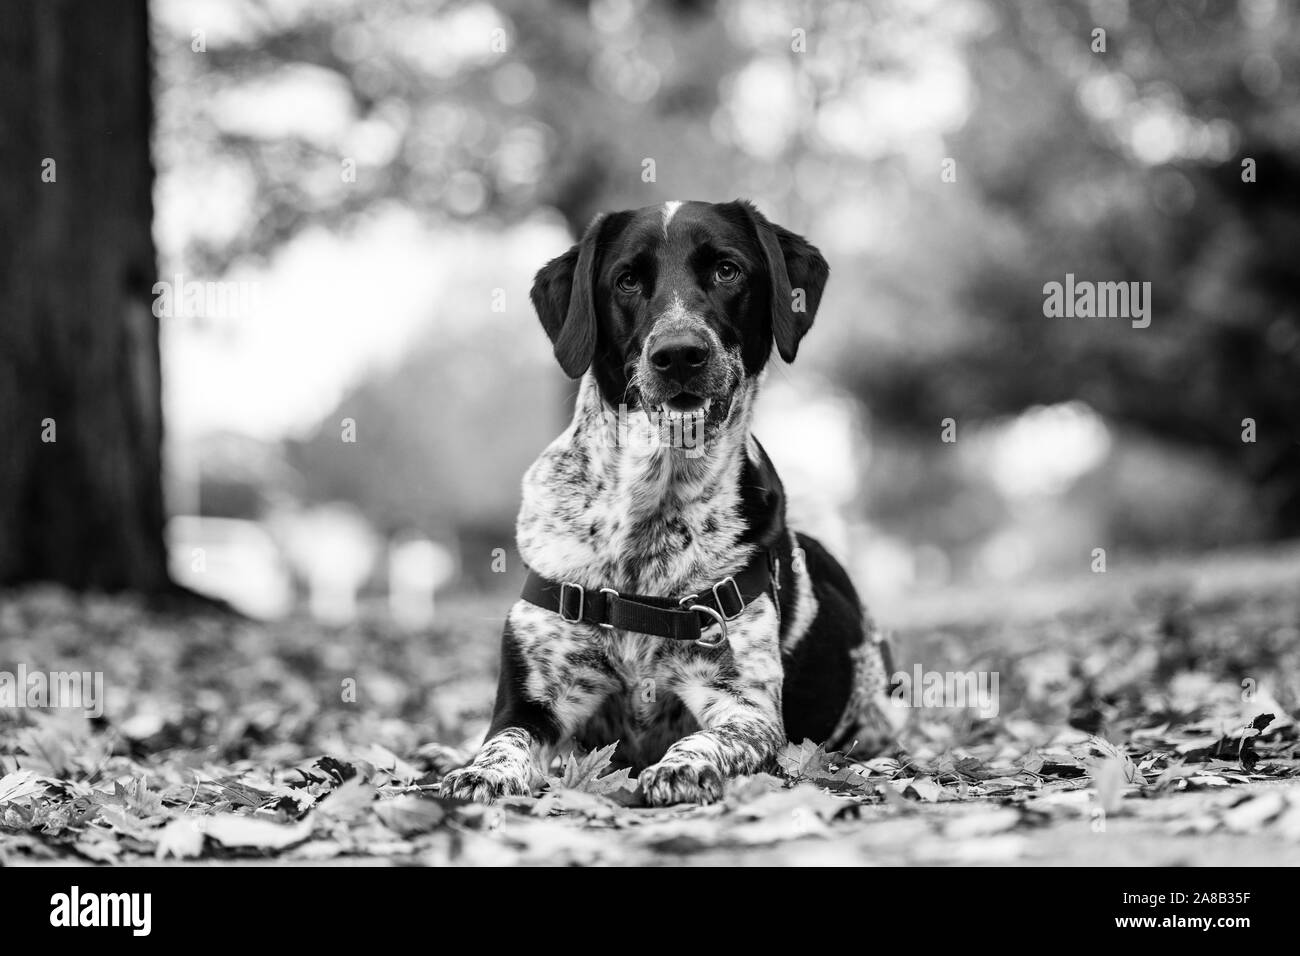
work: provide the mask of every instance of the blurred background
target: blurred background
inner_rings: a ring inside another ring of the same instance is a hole
[[[569,246],[595,212],[682,199],[753,198],[768,215],[821,246],[833,277],[799,364],[771,370],[756,427],[791,491],[793,517],[841,553],[876,606],[936,589],[1089,573],[1095,547],[1126,564],[1300,533],[1300,95],[1300,15],[1271,0],[1055,3],[569,2],[157,2],[151,8],[157,61],[156,232],[162,275],[250,284],[247,305],[162,322],[172,573],[255,614],[282,615],[301,602],[321,617],[346,619],[371,599],[418,623],[433,614],[435,592],[518,586],[513,524],[522,470],[566,423],[575,387],[556,368],[526,295],[535,269]],[[1044,318],[1042,286],[1069,273],[1085,279],[1151,282],[1153,322]],[[954,419],[956,442],[941,441],[945,418]],[[1255,420],[1255,442],[1243,442],[1244,418]]]
[[[792,518],[840,553],[880,613],[938,592],[989,590],[1094,573],[1099,547],[1111,569],[1300,535],[1300,95],[1300,12],[1275,0],[809,3],[709,0],[448,0],[153,0],[146,14],[153,59],[152,234],[158,262],[150,290],[161,364],[162,498],[170,579],[266,619],[302,612],[339,624],[373,612],[424,628],[444,597],[516,589],[522,573],[512,526],[523,469],[566,423],[576,387],[560,373],[526,295],[535,270],[570,245],[596,211],[687,199],[752,198],[768,216],[817,243],[833,266],[826,298],[797,365],[770,370],[756,425],[790,492]],[[1084,280],[1150,282],[1153,321],[1045,318],[1042,287],[1070,273]]]

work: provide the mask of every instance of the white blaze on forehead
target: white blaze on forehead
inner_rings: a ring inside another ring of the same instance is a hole
[[[670,326],[680,324],[691,317],[678,293],[674,292],[671,304],[660,315],[656,323],[656,328],[660,325]]]
[[[669,226],[673,217],[682,204],[682,201],[669,201],[664,203],[662,214],[663,226],[663,231],[666,238]]]

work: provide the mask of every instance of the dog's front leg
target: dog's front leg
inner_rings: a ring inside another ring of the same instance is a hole
[[[443,777],[441,794],[487,802],[506,795],[527,795],[540,784],[554,751],[600,705],[612,686],[611,676],[601,668],[602,657],[590,652],[595,640],[590,626],[563,623],[555,614],[521,601],[512,608],[503,635],[497,697],[492,721],[484,743],[470,764]]]
[[[689,802],[710,803],[721,798],[727,777],[759,771],[777,752],[784,740],[784,732],[779,718],[762,708],[737,700],[732,702],[730,715],[713,727],[689,735],[671,746],[661,761],[642,772],[638,781],[648,804],[658,806]]]
[[[727,777],[759,771],[772,760],[786,740],[781,713],[782,673],[775,611],[765,597],[766,607],[756,606],[733,626],[729,649],[702,656],[698,649],[689,649],[674,669],[676,676],[672,690],[682,699],[702,729],[675,742],[660,761],[643,771],[638,782],[648,804],[657,806],[686,802],[712,803],[721,797]]]

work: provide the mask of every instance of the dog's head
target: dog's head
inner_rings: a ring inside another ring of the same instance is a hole
[[[591,368],[605,402],[703,425],[705,438],[728,420],[739,386],[761,373],[774,344],[784,360],[794,361],[800,341],[813,321],[829,271],[823,255],[803,238],[770,222],[747,201],[725,203],[677,202],[598,216],[575,246],[539,270],[530,295],[562,368],[575,379]]]

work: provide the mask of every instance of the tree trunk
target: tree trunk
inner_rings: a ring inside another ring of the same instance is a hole
[[[50,579],[81,589],[161,591],[168,586],[163,538],[161,388],[157,321],[151,311],[151,288],[157,271],[152,237],[151,70],[146,0],[29,0],[7,6],[0,21],[0,360],[0,585]]]

